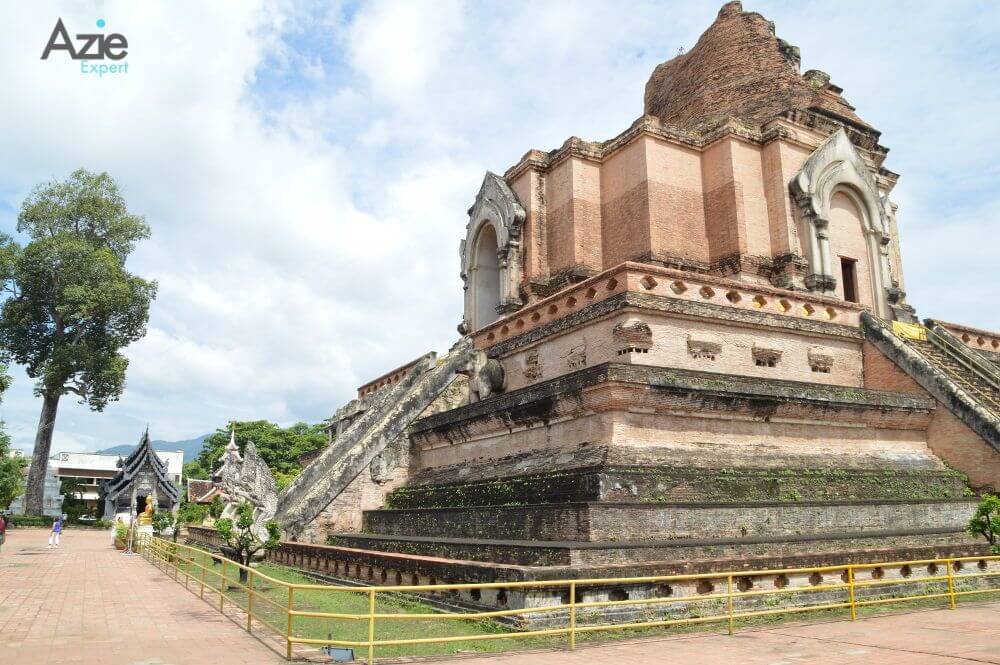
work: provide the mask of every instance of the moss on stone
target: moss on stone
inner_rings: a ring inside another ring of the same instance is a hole
[[[905,500],[961,498],[967,495],[967,484],[962,475],[953,471],[859,470],[835,468],[777,469],[738,468],[704,469],[689,468],[681,469],[609,468],[531,475],[481,482],[398,488],[388,496],[386,507],[402,509],[483,506],[510,506],[587,501],[688,503],[783,502],[842,500]]]

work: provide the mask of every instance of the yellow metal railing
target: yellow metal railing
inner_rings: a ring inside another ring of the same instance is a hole
[[[284,640],[287,660],[292,658],[294,644],[367,649],[367,662],[373,664],[377,647],[554,636],[565,636],[572,651],[579,634],[692,624],[725,623],[731,636],[737,619],[841,609],[849,611],[851,620],[856,620],[859,607],[945,597],[953,610],[959,597],[1000,592],[1000,586],[957,591],[956,581],[1000,576],[1000,570],[989,570],[991,563],[1000,563],[1000,556],[961,557],[782,569],[659,576],[465,584],[402,585],[367,587],[288,583],[204,550],[145,535],[138,544],[144,557],[180,583],[196,582],[199,596],[204,599],[206,589],[218,596],[219,610],[223,612],[229,591],[233,589],[246,594],[245,607],[230,597],[230,601],[246,612],[246,630],[252,633],[254,621],[273,630]],[[451,591],[536,589],[559,588],[569,593],[565,603],[477,612],[377,613],[377,596]],[[377,622],[439,620],[476,620],[549,614],[565,612],[566,626],[496,633],[398,639],[375,639]],[[716,600],[726,612],[707,616],[578,625],[580,610],[705,603]],[[706,591],[695,595],[580,602],[576,592],[582,587],[618,587],[642,584],[692,583],[704,582]],[[344,593],[367,596],[367,612],[359,614],[296,610],[296,592]],[[367,640],[299,637],[295,635],[296,620],[308,618],[367,622]],[[733,602],[756,597],[776,597],[839,590],[845,594],[842,601],[737,612]],[[947,590],[881,598],[858,598],[859,589],[935,583]],[[842,573],[840,582],[788,587],[787,575],[817,575]],[[881,579],[882,570],[893,569],[927,566],[928,576]],[[785,585],[771,589],[754,589],[751,584],[739,585],[740,580],[785,576]],[[976,562],[979,572],[954,572],[968,562]],[[246,582],[227,576],[227,568],[243,571]],[[725,583],[725,591],[716,593],[710,581]],[[871,579],[857,580],[857,572],[868,570]],[[266,616],[266,609],[284,621],[277,622]]]

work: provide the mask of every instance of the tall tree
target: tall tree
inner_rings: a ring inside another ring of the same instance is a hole
[[[26,459],[19,457],[15,457],[10,454],[10,437],[2,428],[2,423],[0,423],[0,509],[5,509],[9,507],[11,502],[20,496],[24,491],[25,486],[24,477],[24,470]]]
[[[11,455],[9,435],[4,430],[2,421],[0,421],[0,509],[7,509],[11,502],[22,494],[25,486],[24,479],[24,468],[26,460],[20,457],[15,457]],[[10,378],[6,371],[6,367],[0,365],[0,395],[10,386]]]
[[[248,441],[253,441],[262,458],[274,474],[280,491],[290,483],[301,469],[298,459],[301,455],[324,447],[327,443],[327,436],[323,424],[312,425],[300,422],[285,428],[266,420],[235,422],[235,438],[241,453]],[[218,464],[219,459],[229,441],[231,424],[218,429],[204,440],[203,447],[199,456],[185,466],[185,476],[189,478],[208,478]]]
[[[0,240],[0,275],[8,296],[0,309],[0,347],[7,357],[24,366],[28,376],[36,380],[35,392],[43,401],[28,478],[25,503],[28,514],[41,514],[46,470],[60,397],[71,393],[96,412],[118,399],[123,391],[128,360],[120,350],[145,335],[150,305],[156,294],[156,283],[128,273],[124,264],[138,241],[149,237],[149,228],[143,217],[130,213],[115,181],[106,173],[95,174],[82,169],[73,172],[67,180],[40,185],[22,202],[17,229],[31,238],[23,247],[7,237]]]

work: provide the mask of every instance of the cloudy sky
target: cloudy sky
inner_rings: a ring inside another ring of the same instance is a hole
[[[363,3],[255,2],[149,2],[5,2],[0,9],[5,29],[0,45],[0,229],[13,233],[21,200],[36,183],[64,177],[79,166],[116,176],[132,209],[146,216],[154,234],[129,261],[131,270],[160,282],[147,337],[131,347],[127,392],[100,415],[63,399],[53,450],[88,450],[135,440],[147,422],[155,438],[178,439],[204,434],[231,419],[266,418],[283,424],[321,420],[352,395],[357,385],[428,350],[449,347],[462,311],[457,245],[484,170],[503,171],[530,148],[552,149],[572,135],[599,141],[618,134],[641,114],[643,85],[656,64],[693,45],[722,2],[511,2],[443,0]],[[746,0],[743,6],[775,21],[779,36],[801,47],[804,67],[826,70],[892,150],[886,165],[903,176],[896,190],[908,292],[920,315],[1000,329],[995,255],[1000,228],[1000,137],[1000,2],[793,2]],[[58,16],[73,33],[95,31],[98,18],[129,40],[129,73],[101,78],[82,74],[62,53],[42,62],[39,57]],[[31,447],[40,405],[23,373],[15,369],[15,384],[3,401],[2,416],[18,447]]]

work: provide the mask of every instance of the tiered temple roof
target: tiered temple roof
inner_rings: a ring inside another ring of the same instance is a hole
[[[166,463],[161,460],[152,446],[147,428],[138,445],[122,462],[118,472],[104,487],[105,496],[111,501],[115,501],[121,493],[130,487],[138,474],[147,467],[153,472],[156,482],[156,491],[173,505],[179,501],[179,489],[170,481]]]

